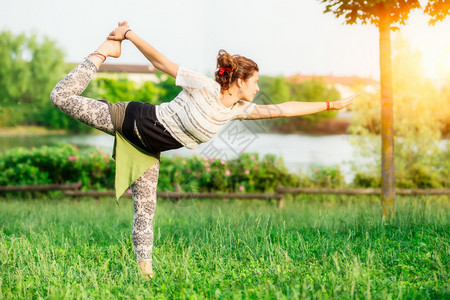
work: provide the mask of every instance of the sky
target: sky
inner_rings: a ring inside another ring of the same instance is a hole
[[[3,1],[0,15],[0,30],[10,30],[15,34],[24,33],[50,37],[64,51],[66,62],[79,62],[96,48],[116,26],[118,21],[127,20],[135,32],[174,62],[210,75],[214,72],[217,53],[222,48],[233,54],[243,55],[256,61],[262,75],[280,75],[287,76],[295,74],[353,76],[379,78],[378,31],[374,25],[344,25],[344,20],[323,12],[325,6],[317,0],[230,0],[226,1],[210,0],[135,0],[122,1],[112,0],[79,0],[75,1],[57,0],[21,0]],[[399,27],[401,34],[411,43],[412,47],[422,51],[429,77],[450,68],[450,17],[434,26],[427,25],[428,17],[419,12],[411,13],[407,24]],[[108,63],[147,64],[145,57],[128,41],[124,41],[120,59],[108,59]]]

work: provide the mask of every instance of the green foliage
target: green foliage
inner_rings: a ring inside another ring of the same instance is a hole
[[[67,199],[0,199],[0,251],[1,271],[0,292],[3,299],[223,299],[448,299],[448,254],[449,202],[445,198],[428,200],[424,197],[399,197],[397,218],[390,225],[382,222],[378,196],[315,196],[305,195],[286,201],[284,210],[278,211],[273,203],[266,201],[228,201],[185,199],[176,204],[159,198],[154,220],[153,259],[154,278],[150,283],[139,277],[133,249],[131,233],[134,206],[130,199],[123,199],[118,207],[113,198],[71,200]]]
[[[188,158],[177,156],[170,158],[163,156],[161,160],[160,173],[158,185],[159,190],[164,191],[175,190],[177,183],[185,192],[204,192],[209,191],[232,192],[236,191],[245,192],[274,192],[278,185],[295,186],[299,183],[297,176],[289,173],[281,160],[272,155],[267,155],[260,161],[257,154],[242,154],[240,158],[228,161],[222,161],[218,159],[209,159],[196,156]],[[0,154],[0,185],[17,185],[58,183],[80,183],[84,189],[91,190],[114,189],[115,163],[102,151],[94,148],[82,151],[75,146],[61,144],[57,146],[28,149],[19,148]]]
[[[332,101],[339,100],[341,96],[335,87],[328,87],[323,81],[316,79],[311,80],[302,82],[302,83],[292,86],[293,98],[295,101],[310,102],[315,102]],[[321,120],[333,118],[337,116],[337,111],[331,111],[325,111],[319,114],[307,115],[302,117],[310,120],[314,122]]]
[[[49,111],[54,109],[49,100],[49,94],[60,78],[64,68],[63,53],[54,42],[45,37],[41,40],[35,35],[27,36],[23,34],[15,36],[10,31],[2,31],[0,37],[0,126],[14,126],[20,124],[32,124],[49,125],[48,120]]]
[[[114,188],[114,161],[110,159],[108,154],[103,153],[101,150],[93,148],[87,151],[81,151],[75,146],[64,144],[59,144],[61,145],[50,147],[45,146],[31,149],[19,148],[0,154],[0,185],[15,185],[46,184],[53,183],[57,184],[66,183],[78,183],[86,189],[91,189],[102,190],[106,189],[110,190]]]
[[[366,173],[362,173],[358,172],[360,173],[356,173],[353,181],[356,186],[367,188],[381,188],[381,180],[380,176],[377,171],[376,174]]]
[[[78,133],[86,133],[92,131],[92,127],[91,127],[72,118],[57,109],[53,106],[47,110],[42,112],[41,118],[46,117],[47,122],[45,124],[48,128],[55,129],[63,129],[69,132]],[[30,123],[36,123],[35,121]]]
[[[175,85],[175,79],[169,76],[163,74],[159,71],[157,71],[156,76],[159,82],[145,81],[138,83],[132,80],[128,79],[126,75],[112,74],[108,77],[95,77],[90,83],[82,95],[94,99],[106,99],[113,103],[129,101],[135,101],[154,104],[154,106],[163,102],[168,102],[172,100],[181,92],[182,88]]]
[[[292,100],[292,85],[288,82],[287,82],[285,78],[281,76],[276,77],[264,76],[259,77],[259,84],[261,91],[265,93],[270,99],[270,103],[265,104],[277,104]]]
[[[163,94],[163,90],[156,84],[150,81],[145,81],[139,85],[135,82],[125,77],[120,77],[117,79],[111,78],[97,77],[89,84],[93,87],[90,90],[86,91],[86,95],[95,99],[106,99],[112,103],[132,101],[144,102],[154,104],[158,104],[160,95]]]
[[[335,188],[341,187],[345,186],[345,182],[344,177],[340,170],[338,166],[333,167],[329,166],[330,167],[324,167],[313,169],[311,175],[308,177],[314,182],[314,186],[322,187]]]
[[[165,102],[169,102],[175,98],[182,90],[182,88],[178,86],[175,85],[175,78],[172,77],[167,75],[162,74],[159,70],[157,70],[156,75],[159,81],[157,84],[158,86],[161,90],[161,94],[159,98],[159,103]]]
[[[421,164],[416,163],[405,169],[400,169],[400,172],[404,172],[406,174],[399,174],[398,179],[396,183],[397,187],[402,188],[409,188],[417,186],[419,188],[444,188],[446,184],[449,188],[449,182],[448,177],[442,178],[440,173],[432,166],[428,166]]]
[[[327,100],[332,101],[339,100],[341,97],[338,91],[333,87],[328,87],[326,83],[319,79],[314,79],[298,83],[292,82],[281,76],[277,77],[261,76],[259,85],[264,97],[257,96],[254,102],[258,104],[277,104],[289,101],[310,102],[322,102]],[[278,118],[255,122],[264,122],[263,128],[292,132],[299,131],[303,129],[311,129],[318,121],[335,118],[337,115],[337,111],[325,111],[318,114],[309,115],[293,118]]]

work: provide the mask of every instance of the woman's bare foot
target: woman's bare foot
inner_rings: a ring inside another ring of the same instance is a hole
[[[107,40],[101,44],[97,49],[96,52],[100,53],[101,55],[96,54],[92,54],[90,55],[90,59],[99,69],[101,65],[102,65],[105,59],[103,56],[108,57],[112,57],[116,58],[120,56],[121,54],[121,41]]]
[[[152,262],[150,261],[140,261],[139,263],[138,261],[139,269],[139,274],[143,276],[144,278],[149,279],[153,279],[154,275],[152,268]]]
[[[112,57],[116,58],[120,57],[121,53],[121,41],[107,40],[101,44],[98,48],[97,51],[102,54],[108,57]]]

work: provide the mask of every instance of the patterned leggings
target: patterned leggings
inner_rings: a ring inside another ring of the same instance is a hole
[[[52,103],[60,110],[75,119],[111,135],[115,134],[108,107],[105,103],[85,97],[79,96],[85,89],[90,81],[96,73],[97,68],[91,60],[87,59],[76,67],[63,79],[56,85],[50,96]],[[152,257],[153,237],[153,218],[156,207],[156,189],[158,180],[159,168],[159,162],[158,162],[150,168],[131,186],[132,196],[134,207],[134,215],[132,233],[132,238],[137,261],[151,261]]]

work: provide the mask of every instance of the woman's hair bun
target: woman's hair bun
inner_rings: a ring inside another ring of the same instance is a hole
[[[245,80],[252,76],[255,71],[259,71],[257,64],[253,61],[242,56],[238,55],[231,55],[223,49],[218,51],[217,62],[217,69],[215,73],[215,77],[216,81],[221,85],[222,90],[227,90],[234,81],[238,78]]]

